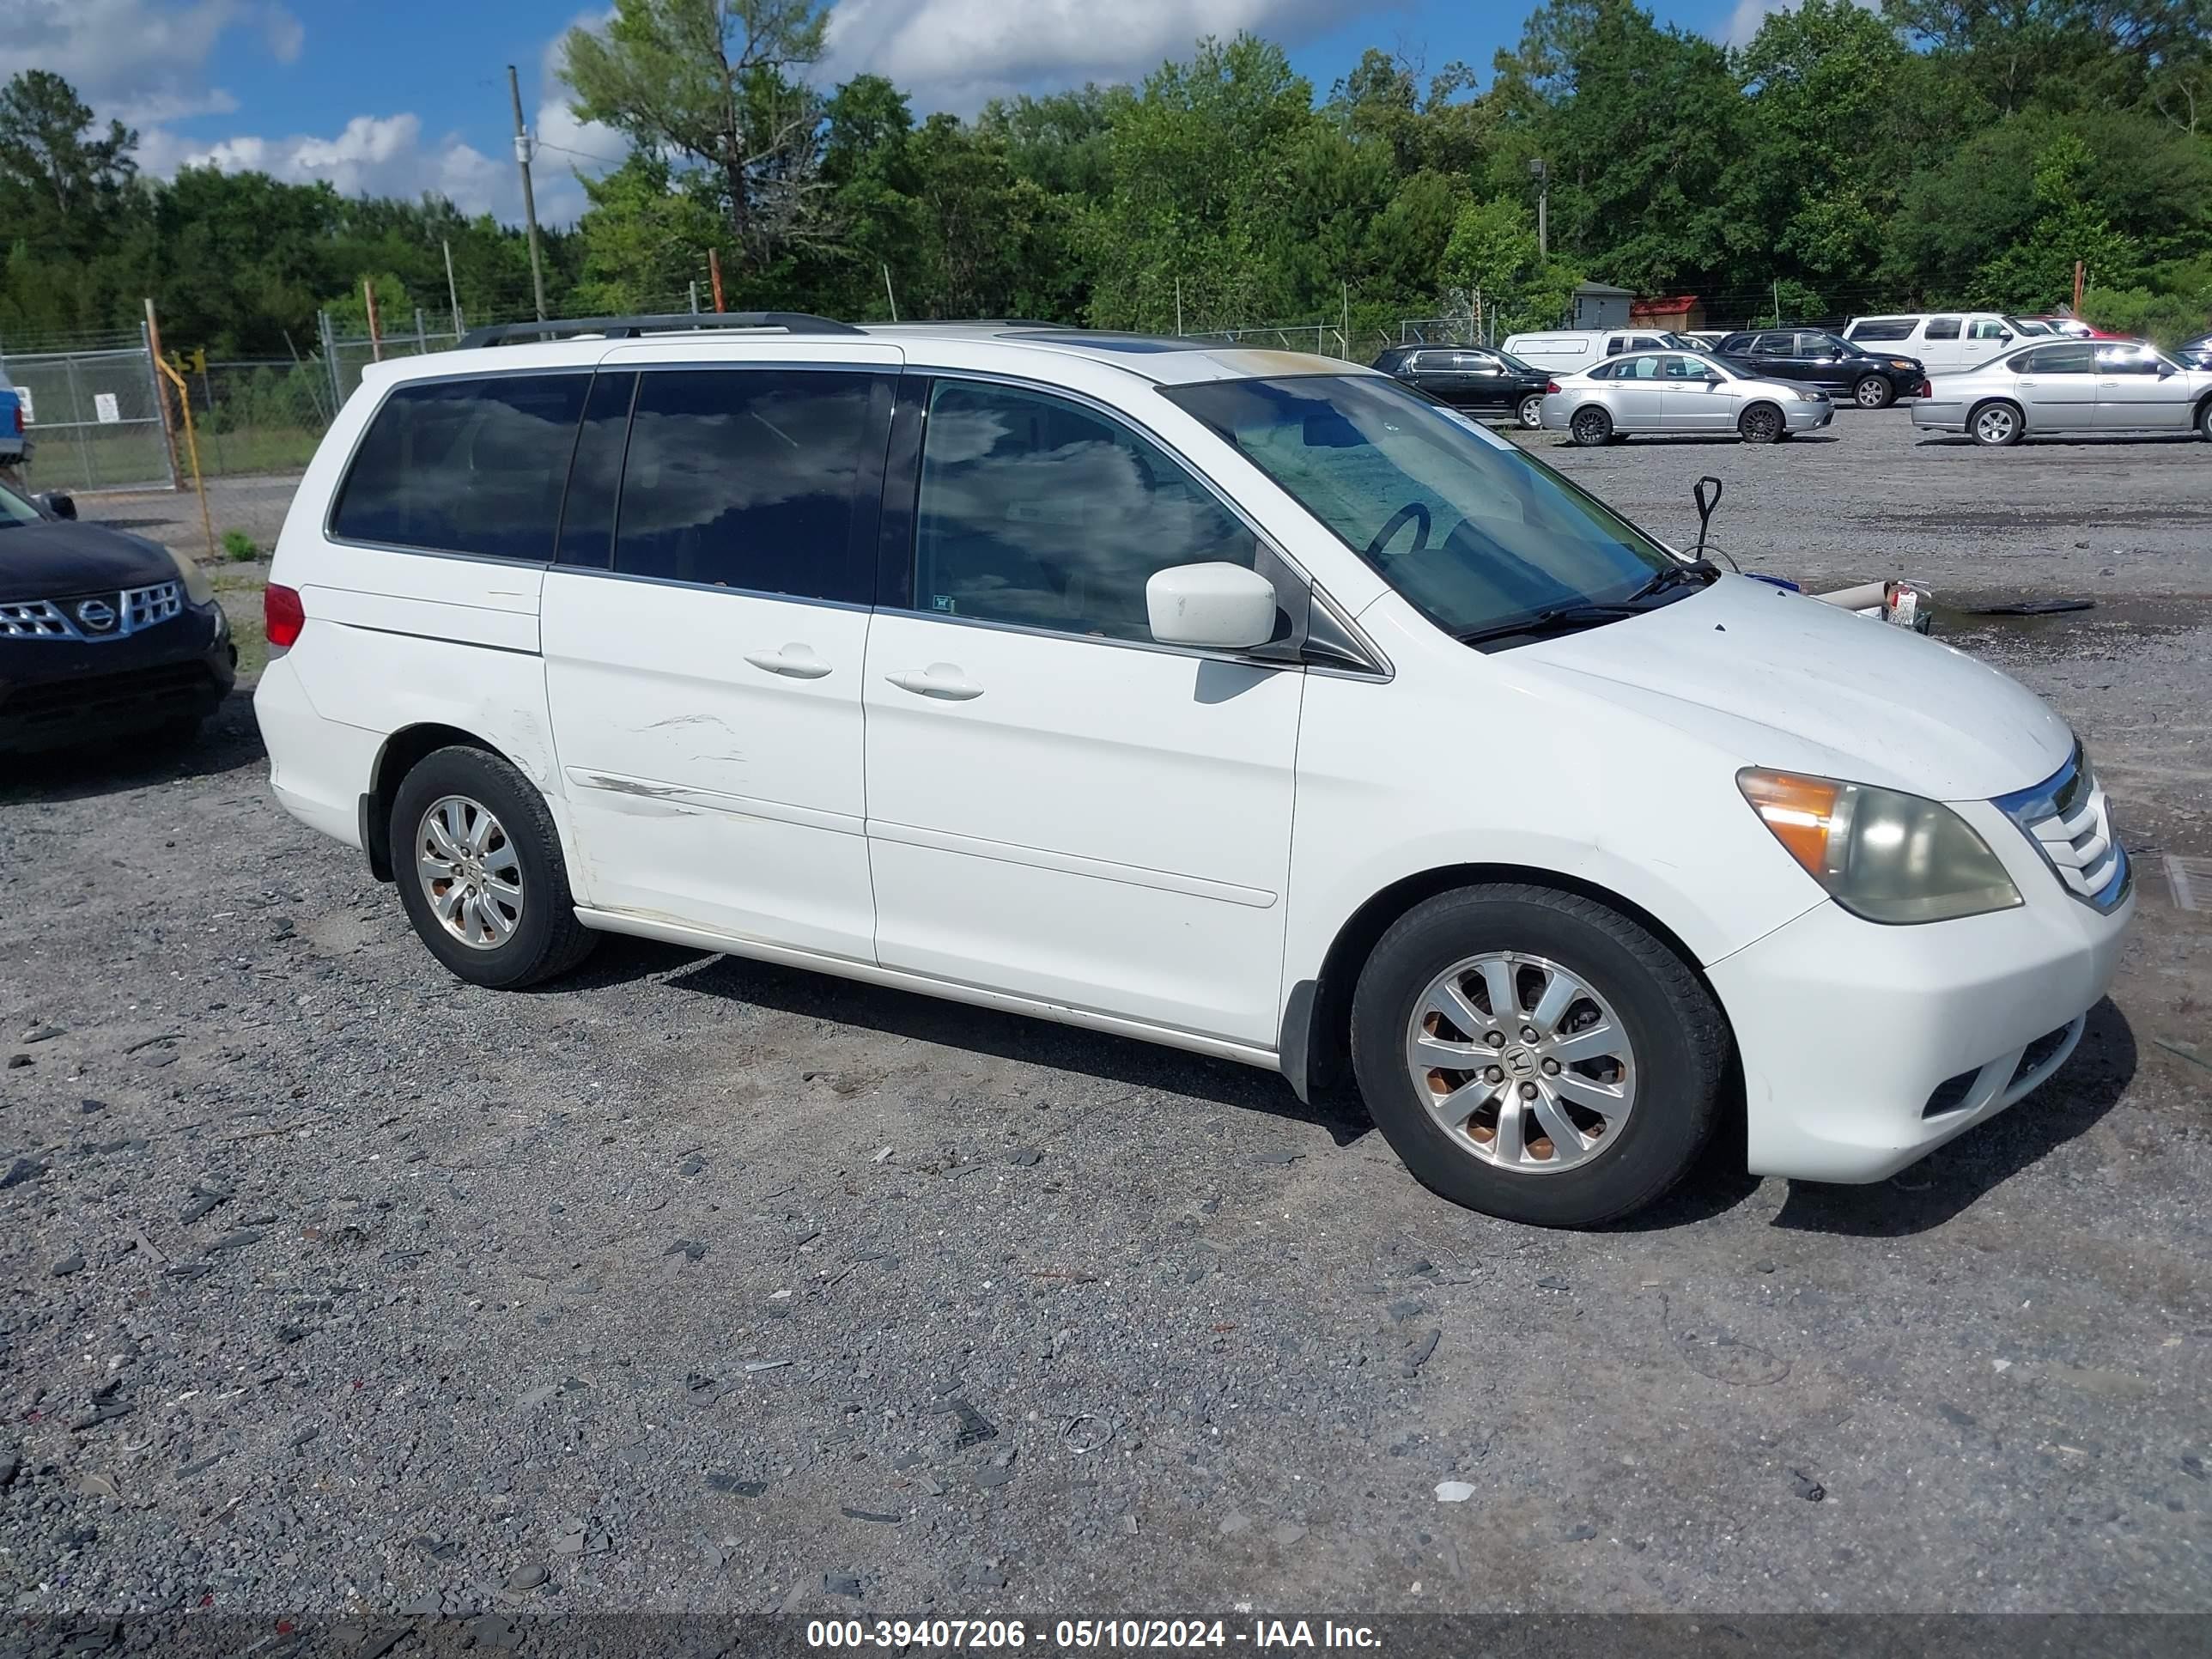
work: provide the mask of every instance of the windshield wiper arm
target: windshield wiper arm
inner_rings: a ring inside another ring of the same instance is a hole
[[[1644,613],[1649,607],[1622,602],[1580,602],[1573,604],[1547,607],[1519,619],[1492,624],[1459,634],[1455,638],[1462,644],[1474,644],[1500,638],[1573,631]]]
[[[1717,565],[1703,557],[1675,562],[1656,572],[1629,597],[1632,601],[1649,598],[1678,584],[1701,577],[1700,586],[1708,586],[1722,574]]]

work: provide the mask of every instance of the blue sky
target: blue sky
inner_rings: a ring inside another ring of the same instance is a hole
[[[289,179],[327,179],[346,191],[442,191],[467,210],[520,216],[504,66],[519,67],[526,116],[541,145],[538,171],[540,214],[552,223],[570,221],[584,204],[573,170],[598,171],[623,152],[616,135],[576,123],[553,76],[554,46],[568,26],[603,16],[610,0],[386,0],[370,6],[337,0],[6,0],[10,23],[0,32],[0,76],[37,66],[65,75],[102,116],[117,115],[142,131],[142,165],[162,175],[189,161],[263,169]],[[1528,5],[1469,0],[838,0],[831,10],[829,79],[869,69],[887,74],[914,94],[918,114],[937,107],[969,112],[992,94],[1137,77],[1203,33],[1250,29],[1281,41],[1322,93],[1372,43],[1437,69],[1456,57],[1486,74],[1493,51],[1516,40]],[[1745,39],[1762,13],[1788,0],[1647,0],[1661,17],[1723,40]]]

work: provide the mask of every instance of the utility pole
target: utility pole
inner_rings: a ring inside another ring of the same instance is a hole
[[[1547,211],[1548,198],[1548,164],[1542,157],[1530,159],[1528,165],[1530,174],[1537,179],[1539,186],[1538,215],[1538,234],[1540,258],[1548,258]]]
[[[547,313],[542,270],[539,230],[535,210],[531,165],[532,144],[526,128],[516,69],[511,64],[507,68],[514,126],[514,143],[526,213],[537,319],[546,320]]]
[[[457,342],[461,338],[463,333],[449,240],[441,239],[446,273],[447,277],[453,330]]]
[[[881,267],[891,320],[895,325],[899,320],[890,275],[888,269],[887,262],[883,262]]]

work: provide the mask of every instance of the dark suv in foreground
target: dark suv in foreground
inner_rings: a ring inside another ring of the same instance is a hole
[[[1726,337],[1712,349],[1732,367],[1760,378],[1802,382],[1866,409],[1881,409],[1902,398],[1917,397],[1927,376],[1918,359],[1876,351],[1825,331],[1795,327],[1735,332]]]
[[[236,654],[225,615],[200,567],[148,539],[94,524],[76,522],[70,497],[51,494],[33,501],[0,484],[0,755],[65,749],[136,732],[153,733],[171,743],[187,739],[234,685]]]
[[[1495,348],[1425,345],[1388,348],[1370,365],[1452,406],[1473,412],[1510,418],[1529,430],[1541,427],[1541,404],[1551,377],[1548,373]]]

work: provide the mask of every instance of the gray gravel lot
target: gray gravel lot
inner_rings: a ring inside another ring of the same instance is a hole
[[[531,994],[480,993],[439,972],[357,859],[275,808],[244,691],[182,757],[111,755],[10,772],[0,787],[0,1595],[16,1613],[198,1606],[261,1617],[477,1610],[784,1610],[878,1616],[1259,1610],[2212,1610],[2212,1435],[2204,1379],[2212,1346],[2212,879],[2191,914],[2176,906],[2162,857],[2212,855],[2212,447],[2185,443],[2033,445],[2002,453],[1915,442],[1905,415],[1844,413],[1832,436],[1760,450],[1688,441],[1545,453],[1657,532],[1686,546],[1698,473],[1728,482],[1715,535],[1744,565],[1827,581],[1913,573],[1948,602],[2083,595],[2098,611],[2023,623],[1946,612],[1947,637],[2020,673],[2088,735],[2140,856],[2142,911],[2119,984],[2062,1077],[2002,1118],[1881,1187],[1828,1189],[1706,1171],[1650,1216],[1597,1235],[1547,1234],[1455,1212],[1412,1183],[1352,1103],[1303,1109],[1277,1079],[1232,1065],[730,959],[612,940],[574,979]],[[161,503],[87,503],[88,514],[149,519]]]

